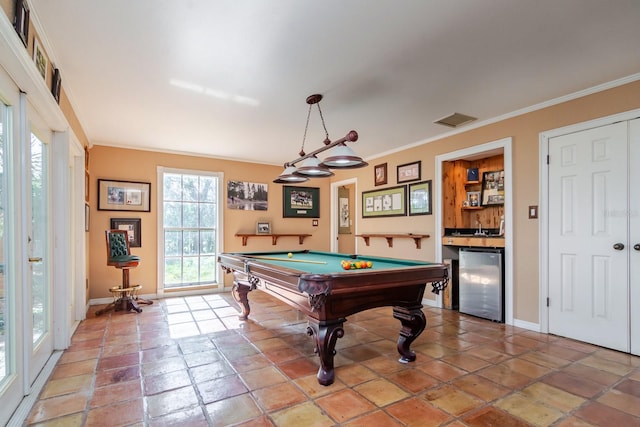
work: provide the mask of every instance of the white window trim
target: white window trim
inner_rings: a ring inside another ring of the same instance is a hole
[[[216,242],[216,249],[217,253],[222,253],[224,248],[223,218],[224,206],[224,176],[223,172],[218,172],[188,169],[182,169],[157,166],[157,185],[158,187],[156,200],[157,218],[157,275],[156,292],[157,298],[164,298],[165,290],[163,285],[164,269],[164,240],[163,217],[163,175],[167,173],[199,175],[213,176],[218,178],[218,186],[217,190],[219,211],[218,211],[216,227],[217,231]],[[197,289],[192,291],[172,291],[170,296],[183,296],[199,294],[203,293],[202,289]],[[218,264],[217,278],[223,278],[223,273]],[[220,280],[219,284],[222,285],[219,290],[224,290],[224,280]]]

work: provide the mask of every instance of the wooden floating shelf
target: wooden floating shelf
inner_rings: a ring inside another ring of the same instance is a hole
[[[246,246],[249,237],[270,237],[272,240],[272,245],[276,245],[279,237],[298,237],[299,243],[301,246],[305,238],[311,236],[311,234],[288,234],[290,233],[284,234],[266,234],[244,233],[236,233],[235,236],[242,238],[242,246]]]
[[[366,245],[369,246],[371,237],[380,237],[386,239],[389,247],[393,247],[393,238],[410,238],[414,240],[417,249],[421,249],[421,243],[422,239],[430,237],[430,235],[424,234],[385,234],[378,233],[374,234],[360,234],[355,236],[362,237]]]

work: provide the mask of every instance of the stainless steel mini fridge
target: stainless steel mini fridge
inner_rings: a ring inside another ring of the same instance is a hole
[[[499,249],[471,248],[464,248],[459,251],[459,312],[468,314],[498,322],[504,322],[504,295],[503,250]]]

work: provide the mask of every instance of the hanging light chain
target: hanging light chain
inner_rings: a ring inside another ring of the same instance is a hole
[[[307,117],[304,133],[303,138],[301,149],[299,153],[300,157],[301,157],[305,156],[304,147],[304,146],[306,139],[311,112],[312,106],[314,104],[309,104],[308,116]]]
[[[318,101],[317,105],[319,112],[319,113],[325,134],[326,138],[324,142],[325,146],[326,145],[330,144],[329,134],[328,133],[323,115],[320,107],[320,103]]]

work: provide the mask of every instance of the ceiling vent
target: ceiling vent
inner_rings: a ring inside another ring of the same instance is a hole
[[[477,120],[477,118],[462,114],[457,112],[450,115],[440,119],[433,123],[444,125],[450,127],[458,127],[462,125],[466,124],[475,120]]]

